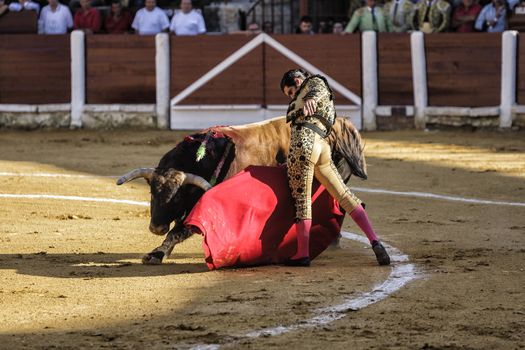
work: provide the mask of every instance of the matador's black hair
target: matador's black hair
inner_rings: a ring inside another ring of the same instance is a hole
[[[311,75],[306,71],[302,69],[293,69],[288,71],[283,75],[280,85],[281,91],[284,91],[285,86],[294,86],[295,84],[294,78],[299,78],[304,80],[305,79]]]

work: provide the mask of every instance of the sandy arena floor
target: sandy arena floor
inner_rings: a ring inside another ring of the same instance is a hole
[[[389,277],[392,267],[378,267],[368,245],[352,240],[342,240],[342,249],[328,250],[307,269],[272,266],[208,272],[204,263],[200,237],[195,236],[176,248],[172,257],[160,266],[143,266],[139,258],[160,243],[162,238],[148,233],[149,207],[138,205],[57,198],[23,198],[27,194],[122,199],[147,202],[150,191],[143,180],[117,187],[113,178],[139,166],[154,166],[165,152],[172,148],[185,133],[153,131],[0,131],[0,349],[184,349],[188,348],[257,349],[525,349],[525,133],[510,132],[429,132],[407,131],[363,134],[369,166],[369,181],[350,180],[351,187],[407,192],[413,191],[506,203],[490,204],[358,191],[381,238],[409,256],[409,263],[416,267],[417,278],[386,298],[356,311],[347,310],[340,319],[320,326],[307,326],[320,309],[362,296]],[[278,327],[286,332],[273,336],[253,336],[252,331]],[[347,218],[344,230],[359,233],[357,227]],[[41,173],[75,175],[56,177],[34,176]]]

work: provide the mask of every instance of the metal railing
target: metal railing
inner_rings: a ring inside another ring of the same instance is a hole
[[[269,34],[274,33],[278,34],[293,33],[294,31],[295,15],[293,3],[293,0],[256,0],[254,3],[246,13],[246,22],[257,22],[258,18],[260,18],[260,28]],[[289,13],[285,12],[288,7]],[[280,30],[276,30],[277,27]]]

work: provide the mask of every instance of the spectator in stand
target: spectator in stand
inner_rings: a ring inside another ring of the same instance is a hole
[[[91,6],[91,0],[80,0],[80,9],[75,13],[74,20],[74,28],[76,29],[83,30],[87,34],[91,34],[100,32],[101,28],[101,16],[99,11]]]
[[[8,11],[8,5],[6,5],[4,0],[0,0],[0,16],[1,16]]]
[[[385,4],[383,10],[392,32],[401,33],[411,30],[411,21],[413,14],[414,10],[414,6],[411,0],[391,0]]]
[[[382,8],[377,6],[375,0],[366,0],[366,5],[356,10],[353,15],[345,30],[346,33],[352,33],[357,30],[361,32],[367,31],[386,32],[390,32],[389,22],[387,22]]]
[[[105,21],[105,28],[108,34],[121,34],[129,32],[131,23],[131,15],[127,9],[124,9],[120,0],[113,0],[111,4],[111,9],[109,14]]]
[[[351,19],[356,10],[362,7],[364,3],[364,1],[360,0],[350,0],[349,2],[348,15],[347,17]],[[346,27],[345,25],[344,27]]]
[[[508,10],[513,11],[516,6],[516,5],[520,4],[520,0],[507,0],[506,3],[507,1]]]
[[[342,23],[340,22],[335,22],[333,25],[332,29],[332,33],[335,34],[340,35],[344,34],[344,28]]]
[[[415,14],[412,18],[412,25],[414,29],[419,30],[425,33],[446,32],[450,28],[451,6],[446,0],[421,0],[416,6]]]
[[[194,10],[192,4],[192,0],[181,0],[180,6],[180,10],[175,12],[175,14],[172,19],[170,27],[170,31],[174,32],[177,35],[182,36],[197,35],[206,33],[206,29],[203,17],[200,11]]]
[[[167,32],[170,25],[169,20],[165,12],[156,6],[156,0],[145,0],[145,7],[141,9],[136,13],[135,18],[132,24],[132,28],[140,35],[155,35],[162,32]]]
[[[61,4],[56,0],[48,0],[49,5],[46,6],[42,9],[39,20],[39,33],[44,34],[66,34],[73,26],[73,19],[70,11],[68,7]]]
[[[273,26],[272,22],[268,21],[265,21],[263,24],[263,32],[267,34],[273,34]]]
[[[247,27],[247,31],[251,34],[260,34],[262,32],[259,27],[259,25],[255,22],[251,22]]]
[[[504,0],[492,0],[492,2],[483,7],[475,23],[475,27],[478,31],[495,32],[504,32],[506,25],[506,8]]]
[[[299,25],[297,29],[296,30],[296,34],[310,35],[315,34],[312,28],[313,27],[312,22],[312,18],[309,16],[304,16],[302,17],[301,17]]]
[[[37,12],[37,15],[40,10],[40,5],[37,3],[30,0],[18,0],[18,2],[13,2],[9,4],[9,11],[14,12],[18,12],[24,10],[33,10]]]
[[[474,25],[477,17],[481,11],[481,7],[476,0],[463,0],[461,4],[455,9],[453,13],[452,24],[452,29],[456,32],[474,32]]]
[[[317,33],[320,34],[326,34],[331,33],[331,29],[328,24],[327,21],[322,20],[318,22]]]

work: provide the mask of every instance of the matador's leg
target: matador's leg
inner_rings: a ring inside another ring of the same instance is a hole
[[[322,149],[315,170],[315,176],[327,190],[339,203],[356,223],[363,231],[371,243],[373,250],[380,265],[390,265],[390,258],[384,247],[380,242],[372,227],[368,217],[360,201],[350,190],[345,184],[331,159],[329,146],[323,141],[316,144],[320,144]]]
[[[180,243],[190,237],[194,232],[189,228],[182,226],[177,226],[170,230],[165,239],[160,246],[156,248],[149,253],[143,256],[142,263],[148,265],[157,265],[162,263],[162,260],[170,255],[176,244]]]
[[[302,128],[293,126],[291,138],[290,149],[287,161],[287,167],[288,182],[294,202],[296,212],[295,219],[296,219],[295,228],[297,236],[297,250],[295,255],[285,262],[286,265],[297,266],[310,266],[309,249],[309,237],[311,226],[311,189],[314,171],[314,164],[310,160],[313,146],[314,138],[313,132],[309,129]]]

